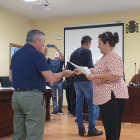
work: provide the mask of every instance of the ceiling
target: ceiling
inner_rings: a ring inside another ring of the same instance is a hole
[[[74,16],[87,15],[103,13],[119,12],[126,11],[140,10],[140,0],[48,0],[50,6],[50,10],[40,11],[33,11],[32,9],[32,5],[37,4],[37,2],[26,2],[23,0],[0,0],[0,8],[2,8],[6,9],[11,12],[17,13],[19,15],[26,17],[30,19],[45,19],[52,18],[69,17]],[[45,2],[45,0],[40,0],[40,2]]]

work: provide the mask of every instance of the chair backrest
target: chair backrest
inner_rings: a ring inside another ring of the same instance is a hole
[[[9,76],[2,76],[4,77],[0,77],[1,85],[3,87],[12,87],[12,85],[10,81],[9,80]]]

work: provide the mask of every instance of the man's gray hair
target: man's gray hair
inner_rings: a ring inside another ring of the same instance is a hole
[[[44,32],[41,31],[37,29],[31,29],[27,32],[26,43],[34,43],[36,38],[38,38],[40,41],[42,38],[42,36],[45,36]]]

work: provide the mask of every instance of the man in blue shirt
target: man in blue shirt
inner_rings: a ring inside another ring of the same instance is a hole
[[[27,44],[13,55],[11,62],[10,72],[9,75],[9,79],[12,83],[14,90],[12,98],[12,107],[14,111],[14,133],[12,139],[13,140],[26,140],[26,138],[32,140],[42,140],[43,138],[45,122],[46,113],[45,102],[43,92],[46,88],[46,80],[49,82],[54,83],[60,81],[60,78],[61,80],[63,76],[70,76],[72,75],[70,71],[64,71],[60,73],[52,73],[44,55],[40,52],[42,48],[44,45],[45,39],[45,35],[42,31],[35,29],[34,30],[30,30],[28,31],[26,40]]]
[[[84,136],[85,132],[86,133],[84,124],[83,123],[83,117],[82,113],[84,97],[86,98],[86,101],[88,105],[89,116],[88,117],[89,123],[88,132],[88,136],[97,136],[103,134],[103,132],[102,131],[98,131],[95,127],[95,111],[93,101],[93,89],[92,82],[88,80],[84,74],[80,74],[82,75],[74,75],[74,85],[76,93],[76,113],[77,121],[79,132],[79,136]],[[85,67],[92,68],[94,67],[93,64],[91,51],[89,49],[91,45],[91,37],[87,36],[83,36],[81,42],[81,47],[75,50],[71,55],[71,57],[70,62],[71,62],[77,65]],[[68,69],[73,70],[74,68],[74,66],[70,64],[68,65]]]
[[[54,115],[58,113],[59,112],[60,114],[64,114],[62,110],[63,94],[63,90],[62,85],[63,83],[63,79],[62,79],[56,83],[50,83],[50,86],[54,87],[53,88],[52,95],[53,109],[53,113],[52,111],[51,115]],[[49,58],[48,57],[47,55],[46,58],[51,70],[53,73],[57,73],[62,72],[63,63],[64,61],[64,57],[63,53],[59,51],[58,47],[54,45],[54,47],[52,48],[56,49],[57,52],[56,52],[54,57],[56,58],[53,60]],[[45,56],[48,48],[48,47],[47,45],[44,50],[44,54]],[[59,96],[58,103],[58,109],[57,106],[57,89],[58,91],[58,98]]]

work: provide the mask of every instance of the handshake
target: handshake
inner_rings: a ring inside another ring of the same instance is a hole
[[[69,70],[65,70],[61,73],[63,73],[63,77],[69,77],[73,75],[73,71]]]

